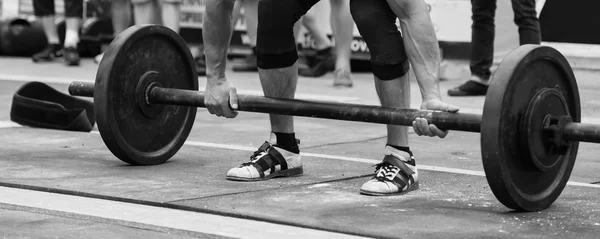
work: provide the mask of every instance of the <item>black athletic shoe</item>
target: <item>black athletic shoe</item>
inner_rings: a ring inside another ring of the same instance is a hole
[[[33,62],[47,62],[52,61],[57,58],[62,57],[63,54],[61,45],[57,44],[48,44],[45,49],[40,52],[33,55],[32,58]]]
[[[307,69],[299,69],[299,75],[306,77],[320,77],[324,75],[329,72],[335,71],[335,65],[336,57],[333,51],[333,47],[330,47],[325,49],[318,51],[315,61],[314,65]]]
[[[63,51],[63,55],[65,60],[65,64],[68,66],[78,66],[80,63],[80,57],[79,53],[76,48],[72,47],[65,47]]]
[[[448,90],[448,95],[451,96],[485,96],[487,92],[488,86],[478,82],[476,81],[470,80],[465,83],[455,88]]]

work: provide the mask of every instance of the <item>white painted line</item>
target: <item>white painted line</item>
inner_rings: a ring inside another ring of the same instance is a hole
[[[74,81],[90,82],[94,82],[96,80],[93,78],[88,79],[82,78],[77,78],[55,77],[35,76],[31,76],[19,74],[0,74],[0,80],[6,81],[27,82],[35,81],[47,83],[68,84],[69,84]]]
[[[210,214],[136,204],[91,198],[67,195],[4,187],[0,187],[0,203],[32,208],[38,208],[114,220],[126,221],[162,227],[236,238],[283,238],[362,238],[362,237],[330,232],[251,220]]]
[[[416,167],[421,170],[442,172],[466,175],[477,176],[485,176],[485,172],[481,171],[469,170],[452,168],[436,166],[424,165],[420,164]],[[362,158],[331,155],[324,154],[308,153],[301,152],[302,156],[310,157],[331,159],[363,163],[370,164],[376,164],[382,161],[379,160]],[[210,143],[194,141],[186,141],[185,145],[205,147],[215,148],[253,152],[257,149],[254,147],[243,146],[224,144]],[[593,188],[600,188],[600,185],[587,183],[573,182],[569,181],[568,184],[574,186],[586,187]]]

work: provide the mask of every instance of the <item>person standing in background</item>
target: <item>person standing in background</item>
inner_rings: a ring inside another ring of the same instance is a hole
[[[471,77],[467,82],[455,88],[448,90],[448,95],[453,96],[477,96],[486,95],[491,75],[491,68],[493,61],[494,49],[495,27],[494,20],[496,8],[496,0],[471,0],[472,8],[472,38],[471,42],[472,46],[470,65]],[[535,44],[539,45],[541,42],[541,33],[539,20],[537,17],[535,0],[512,0],[512,6],[514,13],[514,21],[518,27],[519,35],[520,45],[529,44]]]
[[[66,30],[65,39],[63,44],[61,47],[58,31],[55,20],[55,10],[54,0],[33,0],[33,4],[34,14],[42,23],[48,44],[44,50],[31,56],[34,62],[47,62],[52,61],[57,58],[63,57],[67,66],[78,66],[80,63],[80,56],[77,49],[77,46],[79,42],[79,32],[81,25],[81,21],[83,14],[83,0],[64,0],[65,16],[66,20]]]
[[[129,0],[111,0],[111,19],[113,28],[113,32],[114,38],[123,31],[132,25],[132,16],[131,5]],[[102,53],[97,56],[94,59],[95,62],[98,63],[100,62],[102,58],[104,53]]]
[[[330,25],[332,30],[335,43],[333,47],[331,42],[327,43],[330,40],[325,36],[325,39],[321,39],[322,44],[317,44],[316,61],[307,69],[300,69],[299,75],[307,77],[320,77],[329,72],[334,71],[334,80],[333,85],[336,87],[352,87],[353,83],[351,72],[351,45],[353,36],[354,22],[350,12],[350,5],[349,0],[330,0]],[[318,27],[318,24],[326,24],[316,22],[317,18],[310,13],[303,16],[302,23],[312,36],[317,40],[325,35]]]

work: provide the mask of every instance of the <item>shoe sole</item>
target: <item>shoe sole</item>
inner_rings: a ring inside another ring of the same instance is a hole
[[[227,181],[228,180],[235,181],[262,181],[277,177],[284,177],[299,176],[303,174],[303,169],[302,167],[299,167],[295,168],[286,170],[278,171],[261,178],[262,177],[256,178],[245,178],[233,176],[226,176]]]
[[[366,191],[361,189],[360,192],[360,194],[372,196],[389,196],[402,195],[415,190],[419,189],[419,182],[417,182],[413,184],[406,190],[393,193],[385,193]]]

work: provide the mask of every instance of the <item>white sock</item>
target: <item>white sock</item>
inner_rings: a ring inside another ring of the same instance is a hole
[[[77,45],[79,42],[79,36],[77,31],[69,29],[67,29],[66,32],[64,44],[64,47],[77,47]]]

